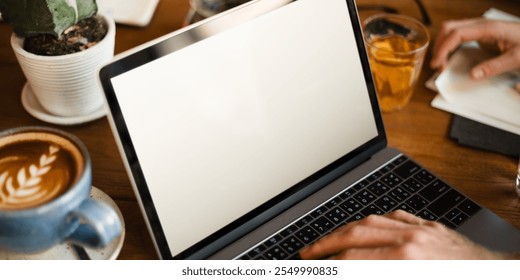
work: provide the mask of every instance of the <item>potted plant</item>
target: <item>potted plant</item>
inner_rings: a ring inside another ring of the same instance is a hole
[[[97,5],[95,0],[0,0],[0,13],[5,21],[13,26],[14,33],[11,38],[11,45],[23,71],[28,81],[22,91],[22,101],[26,109],[35,117],[46,120],[46,115],[50,120],[65,121],[61,124],[67,124],[67,118],[85,121],[104,115],[103,105],[104,99],[96,77],[98,67],[110,60],[114,55],[115,24],[112,18],[97,14]],[[31,104],[35,99],[40,106],[38,109],[35,104]]]

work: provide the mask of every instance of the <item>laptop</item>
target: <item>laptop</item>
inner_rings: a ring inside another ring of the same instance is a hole
[[[520,251],[520,232],[484,207],[480,206],[397,150],[388,146],[354,0],[256,0],[177,31],[117,56],[100,70],[99,77],[106,96],[111,126],[137,198],[159,256],[163,259],[296,259],[300,249],[343,224],[374,214],[383,214],[399,208],[426,219],[439,221],[492,250]]]

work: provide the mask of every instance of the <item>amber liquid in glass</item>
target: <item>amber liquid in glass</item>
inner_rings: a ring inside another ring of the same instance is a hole
[[[384,37],[371,39],[368,48],[368,53],[374,79],[378,95],[380,106],[383,112],[388,112],[400,109],[408,103],[412,95],[414,87],[418,79],[424,56],[424,51],[414,51],[421,47],[417,43],[412,42],[401,36],[392,35]]]

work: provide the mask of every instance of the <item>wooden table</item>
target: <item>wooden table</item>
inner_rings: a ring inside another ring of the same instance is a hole
[[[426,66],[421,76],[421,82],[410,104],[401,111],[383,115],[390,145],[399,148],[445,180],[457,187],[477,202],[489,208],[508,221],[520,228],[520,201],[513,190],[513,180],[516,173],[517,159],[460,146],[448,137],[451,118],[451,114],[435,109],[430,106],[434,93],[422,86],[427,78],[434,72]],[[0,24],[0,130],[19,126],[40,125],[59,128],[74,134],[86,144],[91,154],[93,165],[93,184],[104,191],[114,199],[124,215],[126,226],[126,237],[119,259],[156,259],[157,257],[130,184],[106,118],[76,126],[59,126],[42,122],[32,117],[23,109],[20,99],[21,89],[26,81],[10,46],[9,40],[12,30],[7,24]],[[116,54],[182,27],[189,5],[187,0],[161,0],[152,21],[147,27],[141,28],[118,25],[116,39]],[[520,5],[516,1],[502,0],[423,0],[424,5],[429,13],[433,23],[429,28],[433,39],[444,20],[479,16],[490,7],[495,7],[520,16]],[[414,0],[384,1],[359,0],[358,5],[385,4],[398,9],[400,13],[421,18]],[[364,18],[375,11],[361,11],[360,16]],[[429,53],[425,65],[429,64]]]

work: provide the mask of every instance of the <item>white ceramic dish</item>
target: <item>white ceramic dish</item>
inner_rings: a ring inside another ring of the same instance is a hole
[[[122,248],[125,235],[125,225],[123,217],[117,205],[107,194],[95,187],[92,186],[91,197],[95,199],[109,204],[116,210],[122,222],[122,234],[108,245],[107,247],[100,249],[96,249],[84,248],[89,258],[93,260],[103,260],[116,259]],[[14,253],[0,250],[0,260],[76,260],[80,259],[79,255],[70,244],[61,244],[41,253],[32,254]]]
[[[106,115],[105,107],[103,106],[96,110],[86,115],[66,117],[53,115],[46,111],[39,103],[34,96],[30,87],[27,83],[23,88],[21,98],[22,104],[26,111],[34,117],[40,120],[50,123],[60,125],[75,125],[84,123],[92,121],[100,118]]]

